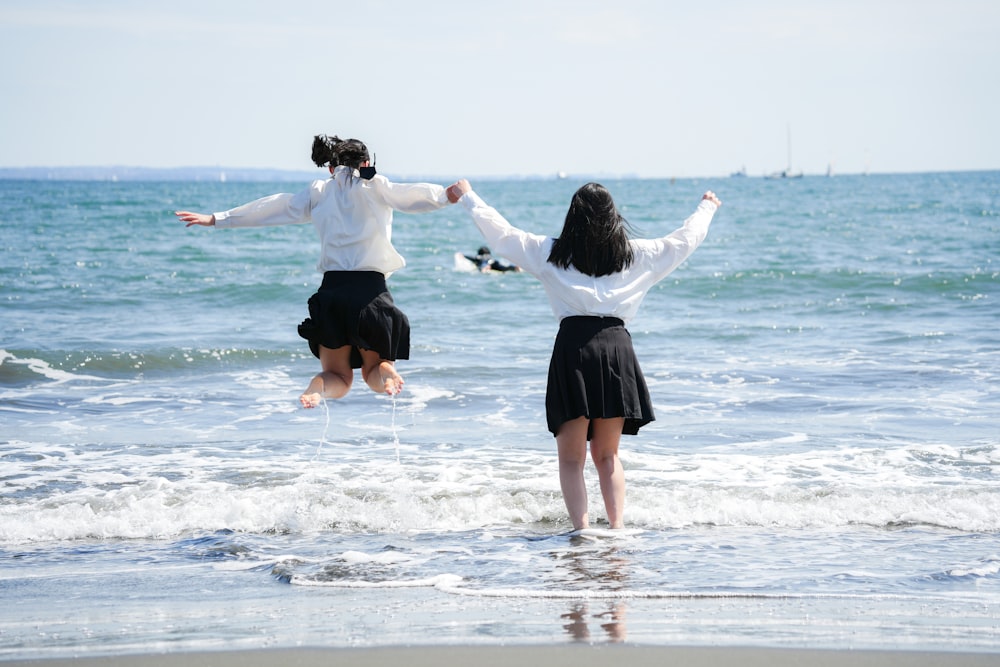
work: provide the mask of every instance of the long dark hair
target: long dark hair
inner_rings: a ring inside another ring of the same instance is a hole
[[[555,239],[547,261],[565,269],[572,266],[582,273],[593,276],[601,276],[619,272],[630,266],[634,259],[633,249],[629,243],[629,229],[627,221],[618,211],[608,190],[598,183],[588,183],[580,188],[574,195],[570,204],[560,236]]]
[[[331,137],[324,134],[314,136],[311,158],[317,167],[333,167],[344,165],[357,170],[362,163],[370,160],[368,149],[362,141],[355,139],[342,140],[335,135]]]

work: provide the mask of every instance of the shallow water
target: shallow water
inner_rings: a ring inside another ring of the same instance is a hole
[[[294,332],[317,282],[314,230],[308,226],[255,230],[185,229],[170,218],[174,208],[217,210],[284,189],[290,184],[1,182],[0,261],[0,589],[8,606],[0,614],[0,658],[228,647],[633,641],[637,643],[1000,650],[1000,435],[998,299],[1000,292],[1000,172],[832,178],[605,182],[640,236],[669,233],[692,211],[702,191],[713,188],[725,202],[703,247],[650,294],[630,327],[657,409],[657,421],[623,442],[628,532],[571,535],[556,478],[554,444],[543,425],[544,374],[556,325],[538,282],[523,274],[485,275],[456,271],[453,253],[471,252],[482,243],[461,209],[396,218],[394,241],[409,263],[389,284],[413,326],[413,359],[398,364],[408,384],[397,400],[373,395],[358,380],[350,396],[313,411],[298,410],[297,397],[317,365]],[[555,234],[577,182],[567,181],[482,182],[476,189],[520,227]],[[594,475],[588,469],[592,517],[604,517]]]

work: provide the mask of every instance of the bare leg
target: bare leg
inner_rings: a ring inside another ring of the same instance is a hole
[[[319,346],[321,366],[323,370],[313,378],[309,385],[300,397],[300,402],[304,408],[316,408],[324,398],[340,398],[348,393],[353,381],[354,373],[350,363],[351,346],[344,346],[334,349]]]
[[[624,527],[623,516],[625,497],[625,483],[624,472],[618,454],[620,440],[625,418],[613,418],[611,419],[593,419],[593,431],[591,443],[591,455],[598,473],[601,489],[610,527],[615,529]]]
[[[589,420],[582,417],[562,424],[556,436],[558,451],[560,484],[569,516],[576,531],[589,527],[588,504],[584,475],[587,453],[586,439]]]
[[[395,370],[394,362],[383,359],[374,350],[360,350],[363,362],[362,369],[362,377],[368,385],[374,392],[395,395],[402,391],[404,380]]]

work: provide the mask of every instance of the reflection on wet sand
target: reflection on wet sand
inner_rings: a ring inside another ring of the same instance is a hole
[[[565,621],[563,627],[574,641],[583,642],[591,642],[590,621],[594,620],[599,623],[600,627],[607,635],[607,641],[614,643],[626,641],[627,631],[625,621],[626,605],[621,601],[610,602],[607,610],[600,613],[591,614],[587,602],[576,601],[572,605],[569,611],[560,617]]]
[[[574,584],[589,589],[612,590],[628,590],[628,562],[627,553],[623,552],[614,544],[607,548],[587,549],[559,554],[559,558],[566,559],[567,568]],[[583,642],[591,641],[590,624],[597,623],[606,634],[608,642],[624,642],[627,634],[625,621],[626,605],[622,600],[611,600],[601,604],[606,605],[603,611],[592,614],[587,600],[572,601],[569,611],[561,615],[563,627],[574,641]],[[594,542],[587,540],[579,539],[572,542],[573,546],[594,547]]]

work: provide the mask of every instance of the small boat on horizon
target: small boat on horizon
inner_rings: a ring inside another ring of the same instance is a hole
[[[800,171],[796,172],[792,170],[792,159],[791,142],[790,123],[787,130],[787,167],[783,170],[766,175],[766,178],[773,179],[785,179],[802,178],[804,174]]]
[[[767,175],[766,178],[771,179],[789,179],[802,178],[803,174],[801,171],[795,172],[789,169],[778,171]]]

